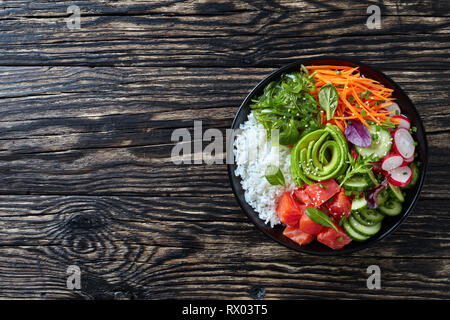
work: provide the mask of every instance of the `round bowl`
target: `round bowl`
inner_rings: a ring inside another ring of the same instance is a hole
[[[418,154],[417,160],[421,162],[419,180],[415,187],[407,191],[402,213],[394,217],[386,217],[383,221],[381,230],[375,235],[365,242],[359,242],[353,241],[342,249],[338,250],[334,250],[316,241],[316,240],[307,245],[300,245],[294,242],[282,234],[284,228],[282,225],[278,225],[273,228],[265,224],[254,210],[245,200],[240,178],[235,175],[236,164],[228,164],[228,172],[232,188],[238,202],[243,210],[258,229],[275,241],[287,247],[300,252],[317,255],[338,255],[350,253],[370,247],[390,234],[398,228],[412,210],[418,198],[423,185],[427,167],[427,143],[422,122],[418,113],[412,102],[398,85],[383,73],[372,68],[367,65],[357,61],[344,58],[333,58],[325,57],[321,58],[308,59],[296,61],[277,70],[270,74],[253,89],[243,102],[238,111],[232,124],[232,129],[238,129],[241,123],[245,122],[251,110],[249,107],[251,100],[262,94],[264,87],[270,82],[278,79],[282,74],[300,70],[300,65],[341,65],[354,67],[358,66],[361,74],[378,81],[385,86],[394,90],[393,95],[401,108],[402,113],[406,115],[411,122],[412,125],[417,127],[417,131],[414,135],[414,139],[419,143],[415,150]]]

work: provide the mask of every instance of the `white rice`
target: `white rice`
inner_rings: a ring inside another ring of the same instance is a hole
[[[259,123],[252,112],[248,117],[248,120],[239,126],[242,131],[236,136],[234,143],[234,150],[235,161],[237,168],[235,171],[236,176],[240,176],[242,180],[242,186],[245,191],[245,200],[259,214],[259,218],[270,224],[271,227],[280,223],[280,221],[275,210],[277,200],[284,191],[294,189],[295,185],[292,179],[290,168],[290,149],[284,146],[274,146],[267,139],[267,135],[266,130],[263,125]],[[286,189],[282,186],[273,186],[266,180],[265,175],[266,167],[271,164],[278,165],[284,176],[286,183]]]

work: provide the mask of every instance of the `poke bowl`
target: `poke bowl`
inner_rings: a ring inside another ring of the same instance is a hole
[[[383,73],[363,63],[343,58],[323,58],[298,60],[270,74],[253,89],[240,106],[232,124],[234,135],[231,148],[227,152],[233,152],[232,163],[228,163],[228,173],[232,189],[240,206],[257,228],[276,242],[300,252],[319,255],[336,255],[349,253],[370,247],[396,230],[412,210],[422,189],[427,167],[427,143],[422,121],[412,102],[398,85]]]

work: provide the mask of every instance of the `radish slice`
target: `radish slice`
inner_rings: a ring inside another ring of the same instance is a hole
[[[408,130],[404,128],[399,128],[394,132],[393,137],[393,142],[394,150],[399,154],[405,159],[407,159],[414,155],[415,150],[414,141],[414,140]]]
[[[393,102],[391,104],[385,107],[386,110],[390,112],[393,111],[395,112],[391,113],[392,116],[396,115],[400,115],[401,113],[400,107],[399,107],[397,103]]]
[[[408,165],[414,161],[414,155],[410,157],[411,158],[404,159],[403,165]]]
[[[384,158],[383,158],[381,166],[382,169],[386,171],[389,171],[399,167],[403,164],[404,160],[400,155],[393,154],[395,155],[389,155]]]
[[[391,118],[395,118],[400,119],[400,124],[399,122],[398,128],[404,128],[408,130],[409,130],[411,126],[410,122],[406,116],[404,115],[396,115],[391,117]]]
[[[389,171],[390,175],[389,182],[393,185],[399,187],[403,187],[407,186],[410,182],[412,177],[412,171],[410,167],[406,166],[402,166]]]

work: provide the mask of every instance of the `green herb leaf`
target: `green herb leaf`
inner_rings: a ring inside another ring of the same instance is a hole
[[[296,130],[317,129],[321,127],[320,111],[317,107],[317,102],[314,96],[309,93],[316,91],[315,81],[313,74],[309,74],[306,68],[303,65],[300,72],[295,72],[284,74],[276,81],[271,82],[265,86],[263,93],[257,98],[252,100],[250,107],[254,112],[256,119],[266,128],[268,140],[270,139],[272,130],[278,129],[280,133],[280,137],[289,141],[295,140],[296,132],[292,129],[295,125]]]
[[[338,100],[339,96],[337,91],[335,87],[331,84],[327,84],[323,86],[322,86],[320,90],[318,95],[319,97],[319,103],[321,107],[321,108],[325,110],[327,115],[327,120],[331,120],[333,116],[338,104]]]
[[[299,140],[300,136],[300,134],[295,121],[294,119],[291,119],[288,125],[284,126],[280,134],[279,135],[279,143],[282,145],[288,145],[293,144]]]
[[[306,209],[306,213],[309,218],[313,221],[321,225],[326,227],[330,227],[338,231],[337,227],[334,224],[329,216],[325,213],[313,207],[307,207]]]
[[[265,176],[268,182],[272,185],[280,185],[286,187],[286,185],[283,173],[281,172],[280,168],[274,165],[268,165],[265,171]]]
[[[388,117],[385,123],[384,122],[381,126],[385,128],[395,128],[397,125],[391,121],[391,117]]]
[[[375,156],[372,154],[367,157],[364,158],[360,156],[355,160],[352,156],[348,156],[349,161],[349,165],[346,172],[344,177],[340,184],[341,187],[348,179],[349,179],[356,174],[364,174],[369,172],[372,168],[372,163],[370,162],[373,162]]]

